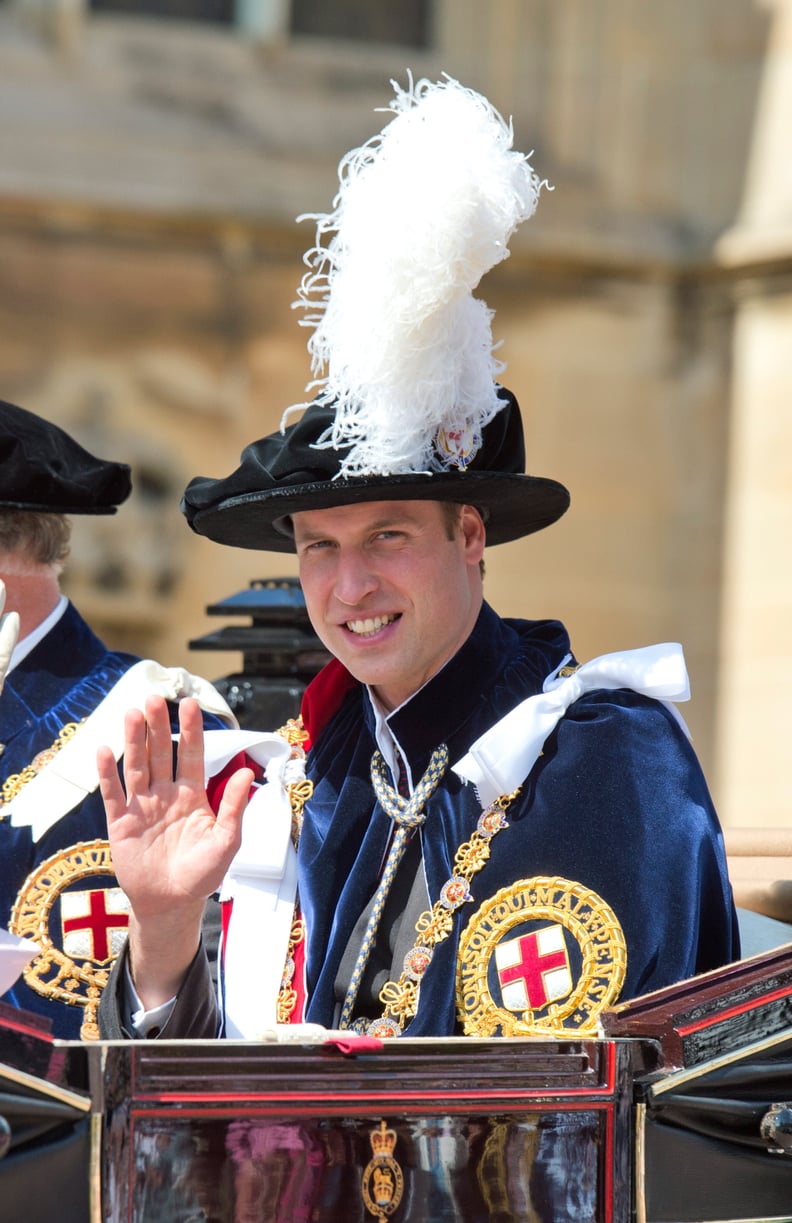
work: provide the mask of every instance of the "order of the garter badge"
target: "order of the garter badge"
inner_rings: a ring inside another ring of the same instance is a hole
[[[565,1033],[596,1034],[598,1014],[617,1000],[626,974],[627,954],[623,932],[614,912],[601,897],[581,884],[558,877],[538,877],[517,881],[484,902],[470,919],[460,938],[456,985],[457,1010],[465,1035],[490,1036],[561,1035]]]
[[[26,984],[37,993],[54,1001],[84,1008],[81,1035],[82,1039],[99,1039],[96,1015],[101,993],[108,980],[112,965],[124,942],[129,919],[129,901],[115,881],[109,844],[105,839],[75,845],[54,855],[39,865],[25,881],[12,911],[9,929],[18,936],[30,938],[39,944],[41,951],[23,972]]]

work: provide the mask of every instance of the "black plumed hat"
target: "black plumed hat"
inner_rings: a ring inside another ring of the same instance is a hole
[[[0,508],[60,514],[112,514],[132,491],[129,465],[95,457],[58,426],[26,410],[0,400]]]
[[[296,512],[373,501],[412,500],[448,501],[475,505],[485,519],[488,545],[508,542],[549,526],[567,510],[570,495],[563,485],[551,479],[524,475],[523,431],[518,404],[512,394],[501,387],[502,408],[482,430],[482,444],[466,469],[384,475],[341,476],[342,450],[316,444],[332,423],[335,414],[329,405],[312,404],[297,423],[246,446],[239,467],[224,479],[197,477],[187,486],[181,508],[194,532],[220,543],[238,547],[283,552],[295,551],[288,518]]]
[[[512,150],[513,130],[484,97],[448,78],[438,83],[423,80],[399,89],[389,108],[393,116],[379,135],[343,157],[332,214],[317,215],[316,242],[304,257],[308,268],[298,292],[306,324],[315,328],[307,346],[320,390],[299,421],[246,447],[237,470],[225,479],[197,478],[188,486],[181,507],[194,531],[225,544],[278,551],[293,550],[288,518],[296,512],[372,501],[420,499],[474,504],[486,519],[488,543],[504,543],[548,526],[568,508],[568,490],[553,480],[526,475],[522,423],[515,398],[498,384],[503,365],[495,356],[489,308],[472,294],[484,273],[508,256],[508,239],[516,227],[533,214],[542,186],[524,155]]]

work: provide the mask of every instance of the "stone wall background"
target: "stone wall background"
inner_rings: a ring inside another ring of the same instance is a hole
[[[786,746],[786,693],[792,681],[790,610],[792,319],[792,2],[785,0],[492,0],[435,0],[430,49],[291,36],[288,0],[240,4],[237,27],[96,12],[80,0],[0,0],[0,396],[57,420],[96,450],[133,463],[136,491],[114,519],[76,521],[68,590],[108,642],[216,676],[238,669],[238,656],[190,652],[187,642],[212,628],[205,606],[260,578],[296,572],[291,559],[217,547],[189,534],[178,510],[179,492],[193,474],[226,474],[246,442],[276,427],[284,406],[302,400],[309,375],[304,333],[290,308],[313,231],[294,217],[330,206],[339,156],[380,128],[392,78],[449,73],[489,96],[514,122],[516,143],[554,187],[513,242],[512,256],[481,285],[525,419],[530,471],[562,479],[572,490],[572,510],[554,529],[488,554],[487,596],[505,614],[561,617],[568,623],[579,658],[671,638],[685,644],[694,696],[685,712],[725,824],[786,826],[792,793]]]

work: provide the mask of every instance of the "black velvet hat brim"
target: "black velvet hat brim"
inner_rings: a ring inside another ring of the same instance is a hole
[[[427,500],[455,502],[473,505],[482,513],[486,526],[487,544],[494,545],[511,541],[543,529],[558,520],[569,506],[569,492],[563,485],[550,479],[514,474],[468,472],[464,474],[400,475],[307,483],[296,487],[283,487],[258,493],[252,492],[224,500],[222,505],[196,511],[189,517],[193,531],[222,544],[243,548],[289,553],[295,550],[288,523],[289,516],[299,512],[374,501]]]
[[[69,516],[78,515],[112,515],[117,513],[117,505],[87,505],[83,503],[68,504],[62,499],[55,504],[27,500],[23,498],[12,500],[5,500],[0,497],[0,510],[11,510],[53,514]]]
[[[322,442],[334,420],[333,404],[313,403],[297,423],[246,446],[237,469],[224,479],[197,477],[186,488],[181,508],[194,532],[220,543],[243,548],[281,552],[295,551],[287,519],[297,512],[375,501],[402,500],[431,500],[473,504],[485,519],[488,544],[504,543],[545,528],[557,520],[569,506],[569,493],[563,485],[550,479],[525,475],[523,433],[519,408],[511,392],[498,389],[505,405],[483,429],[480,447],[467,470],[348,477],[340,475],[342,454]]]
[[[129,465],[99,458],[88,451],[57,425],[13,404],[0,400],[0,510],[27,511],[65,515],[112,515],[131,492],[131,477]]]

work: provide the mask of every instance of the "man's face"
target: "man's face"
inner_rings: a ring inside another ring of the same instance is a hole
[[[372,686],[386,709],[396,708],[434,675],[452,657],[470,634],[480,610],[482,595],[479,567],[485,543],[484,527],[477,510],[464,505],[455,528],[450,528],[440,503],[425,501],[395,501],[366,503],[294,514],[293,523],[302,586],[310,619],[320,639],[357,679]]]

